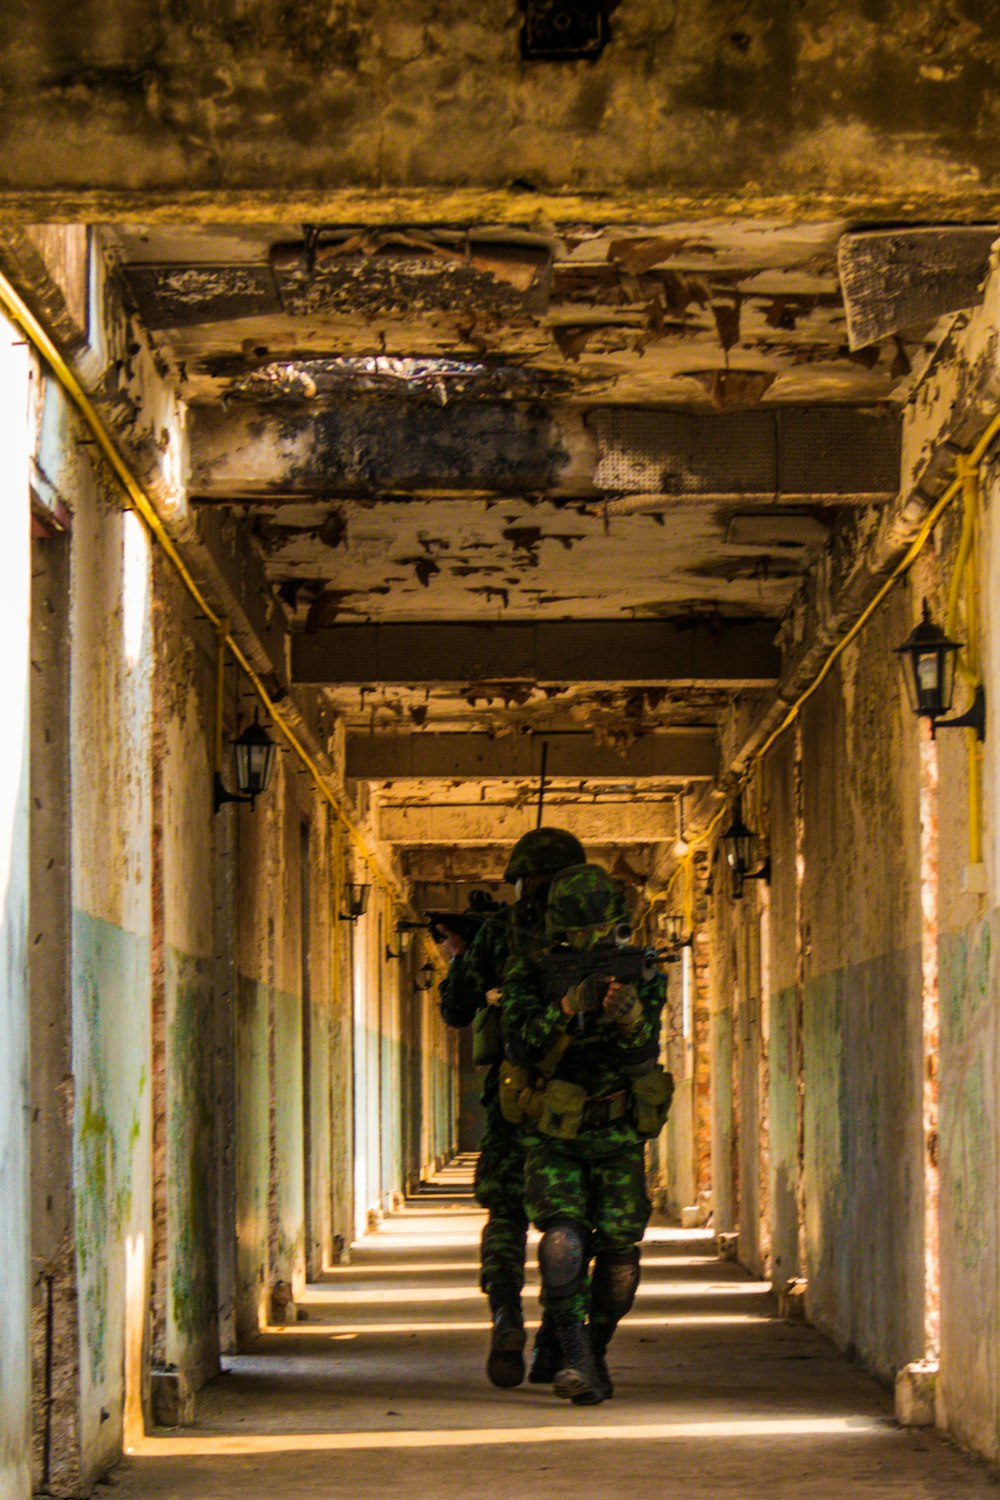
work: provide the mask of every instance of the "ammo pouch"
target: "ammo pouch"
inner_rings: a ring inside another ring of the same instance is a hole
[[[554,1078],[549,1080],[544,1090],[538,1128],[544,1134],[557,1140],[573,1140],[577,1135],[582,1125],[587,1095],[583,1087],[563,1079]]]
[[[516,1125],[523,1125],[538,1116],[541,1108],[542,1090],[535,1083],[536,1073],[523,1066],[505,1059],[501,1064],[498,1081],[501,1113],[507,1122]]]
[[[477,1012],[472,1023],[472,1048],[474,1065],[489,1066],[502,1060],[504,1055],[500,1006],[492,1004],[486,1004]]]
[[[652,1139],[659,1135],[666,1122],[674,1090],[673,1076],[658,1065],[632,1082],[632,1112],[633,1122],[639,1134],[645,1139]]]
[[[539,1064],[532,1068],[514,1063],[504,1056],[499,1073],[499,1097],[502,1116],[511,1124],[522,1125],[539,1118],[543,1109],[543,1101],[552,1076],[570,1042],[569,1036],[563,1034],[557,1038]],[[573,1136],[579,1128],[578,1122]]]

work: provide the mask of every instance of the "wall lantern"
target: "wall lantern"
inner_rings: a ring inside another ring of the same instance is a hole
[[[429,961],[419,969],[414,986],[417,992],[428,992],[433,986],[436,972],[434,964]]]
[[[741,898],[743,881],[762,879],[768,884],[770,880],[770,858],[766,859],[758,870],[752,872],[750,867],[756,853],[757,837],[743,821],[741,796],[737,796],[734,805],[732,822],[721,836],[727,862],[733,875],[733,894],[735,899]]]
[[[976,686],[973,704],[967,713],[950,719],[942,717],[950,712],[953,698],[957,657],[963,645],[950,639],[932,619],[926,599],[923,599],[922,618],[905,642],[895,649],[901,669],[910,707],[913,713],[930,721],[932,738],[939,727],[968,727],[976,729],[979,740],[985,739],[985,694],[982,685]]]
[[[344,887],[343,894],[346,909],[339,913],[339,920],[352,922],[357,921],[367,910],[370,891],[370,885],[359,883],[347,882]]]
[[[267,790],[272,777],[277,747],[276,743],[259,722],[256,710],[254,720],[232,743],[234,755],[238,793],[230,793],[225,788],[220,771],[216,771],[214,779],[214,811],[229,802],[248,802],[253,810],[257,797]]]
[[[399,921],[395,928],[398,946],[398,951],[394,951],[390,942],[385,945],[385,960],[402,960],[407,954],[411,945],[413,934],[413,928]]]
[[[673,949],[678,949],[692,945],[692,937],[684,937],[684,925],[685,921],[683,913],[663,913],[660,919],[660,926],[662,935],[666,944]]]
[[[683,949],[693,947],[694,938],[691,931],[685,937],[685,917],[683,913],[672,913],[660,912],[658,920],[658,927],[664,946],[660,951],[662,961],[669,964],[679,963]]]

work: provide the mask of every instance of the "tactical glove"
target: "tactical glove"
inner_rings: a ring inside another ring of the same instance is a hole
[[[635,986],[631,984],[615,986],[605,999],[603,1006],[605,1018],[615,1023],[624,1035],[632,1034],[642,1019],[642,1007]]]
[[[608,982],[606,978],[592,974],[573,987],[563,999],[563,1008],[568,1014],[575,1015],[585,1012],[599,1011]]]

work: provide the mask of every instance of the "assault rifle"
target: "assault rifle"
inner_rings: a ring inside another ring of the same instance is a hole
[[[441,944],[451,932],[457,934],[468,947],[485,921],[494,919],[506,909],[505,905],[497,901],[486,892],[475,890],[470,893],[468,906],[464,913],[439,912],[427,912],[422,921],[398,923],[399,930],[427,930],[435,942]]]
[[[634,946],[627,942],[632,933],[627,924],[621,924],[612,943],[584,951],[558,946],[548,950],[537,959],[545,982],[547,996],[556,1001],[582,983],[587,982],[585,1012],[600,1010],[610,982],[613,978],[623,985],[654,977],[661,961],[670,961],[667,950]]]

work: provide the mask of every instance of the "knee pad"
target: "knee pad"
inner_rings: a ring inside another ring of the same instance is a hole
[[[572,1219],[553,1219],[545,1228],[539,1244],[538,1259],[543,1288],[555,1299],[573,1296],[583,1285],[587,1260],[588,1232]]]
[[[637,1245],[623,1251],[600,1250],[596,1255],[592,1281],[591,1303],[593,1311],[617,1321],[626,1315],[633,1305],[640,1279],[640,1254]]]

